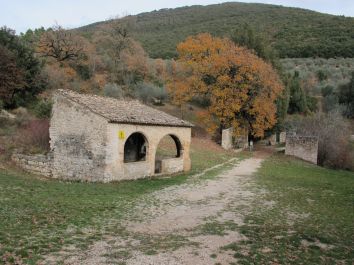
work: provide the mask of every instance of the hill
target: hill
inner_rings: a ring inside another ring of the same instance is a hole
[[[233,30],[247,23],[258,32],[262,33],[267,37],[282,58],[317,57],[331,58],[336,57],[354,57],[354,18],[325,14],[303,9],[264,4],[244,3],[234,3],[230,2],[221,4],[204,6],[194,6],[171,9],[164,9],[147,13],[143,13],[133,16],[129,16],[129,29],[133,37],[142,43],[145,50],[154,58],[170,58],[176,56],[176,45],[188,36],[207,31],[216,36],[229,36]],[[78,29],[88,37],[113,21],[105,21],[92,24]]]

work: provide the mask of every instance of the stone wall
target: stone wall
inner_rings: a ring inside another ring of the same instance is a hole
[[[53,178],[76,180],[93,181],[104,181],[105,162],[106,152],[106,141],[107,121],[102,117],[92,112],[87,108],[57,93],[54,97],[53,112],[50,125],[50,144],[53,155]]]
[[[52,167],[53,163],[52,158],[51,156],[41,155],[29,155],[17,154],[13,154],[11,158],[18,166],[22,168],[26,171],[34,174],[41,175],[48,177],[52,177]]]
[[[178,172],[183,171],[183,159],[179,158],[170,158],[166,159],[163,159],[161,162],[161,173],[164,174],[170,174]]]
[[[286,139],[286,143],[285,154],[297,157],[306,161],[308,161],[314,164],[317,164],[318,156],[318,138],[313,136],[300,136],[296,135],[298,136],[287,136]]]
[[[279,139],[279,143],[281,144],[286,143],[286,132],[280,132]]]

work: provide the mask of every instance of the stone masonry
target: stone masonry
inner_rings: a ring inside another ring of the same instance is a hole
[[[231,128],[226,129],[222,130],[221,146],[226,150],[229,150],[233,148],[233,140],[232,142],[233,129]]]
[[[286,139],[286,143],[285,154],[288,155],[294,156],[317,165],[318,159],[318,138],[313,136],[303,136],[295,135],[293,136],[287,136]]]
[[[11,158],[16,164],[25,170],[31,173],[48,177],[52,177],[52,157],[45,155],[29,155],[17,154],[13,154]]]
[[[158,144],[164,136],[169,135],[175,140],[178,151],[178,157],[158,161],[161,166],[161,174],[167,174],[190,170],[191,164],[189,153],[191,138],[191,130],[192,124],[142,104],[135,100],[118,100],[111,98],[79,94],[71,91],[59,90],[54,96],[54,101],[50,126],[50,144],[52,156],[52,167],[51,174],[52,178],[97,182],[106,182],[142,178],[154,175],[156,171],[156,165],[155,156]],[[127,162],[125,156],[130,152],[138,152],[137,155],[141,160]],[[142,139],[146,140],[141,146],[135,145]],[[140,140],[138,141],[132,136],[140,134]],[[129,144],[133,144],[134,149],[128,150]]]

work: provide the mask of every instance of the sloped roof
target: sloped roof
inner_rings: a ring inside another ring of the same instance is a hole
[[[58,93],[75,102],[85,107],[91,111],[107,119],[109,122],[116,123],[144,124],[149,125],[170,126],[185,127],[193,127],[193,124],[173,116],[166,113],[143,104],[137,100],[123,99],[116,99],[108,97],[96,96],[98,95],[81,94],[68,90],[59,89]]]

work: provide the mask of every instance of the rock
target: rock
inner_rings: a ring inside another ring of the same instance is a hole
[[[0,113],[0,118],[4,118],[10,120],[14,120],[16,117],[17,116],[5,110],[1,110]]]

